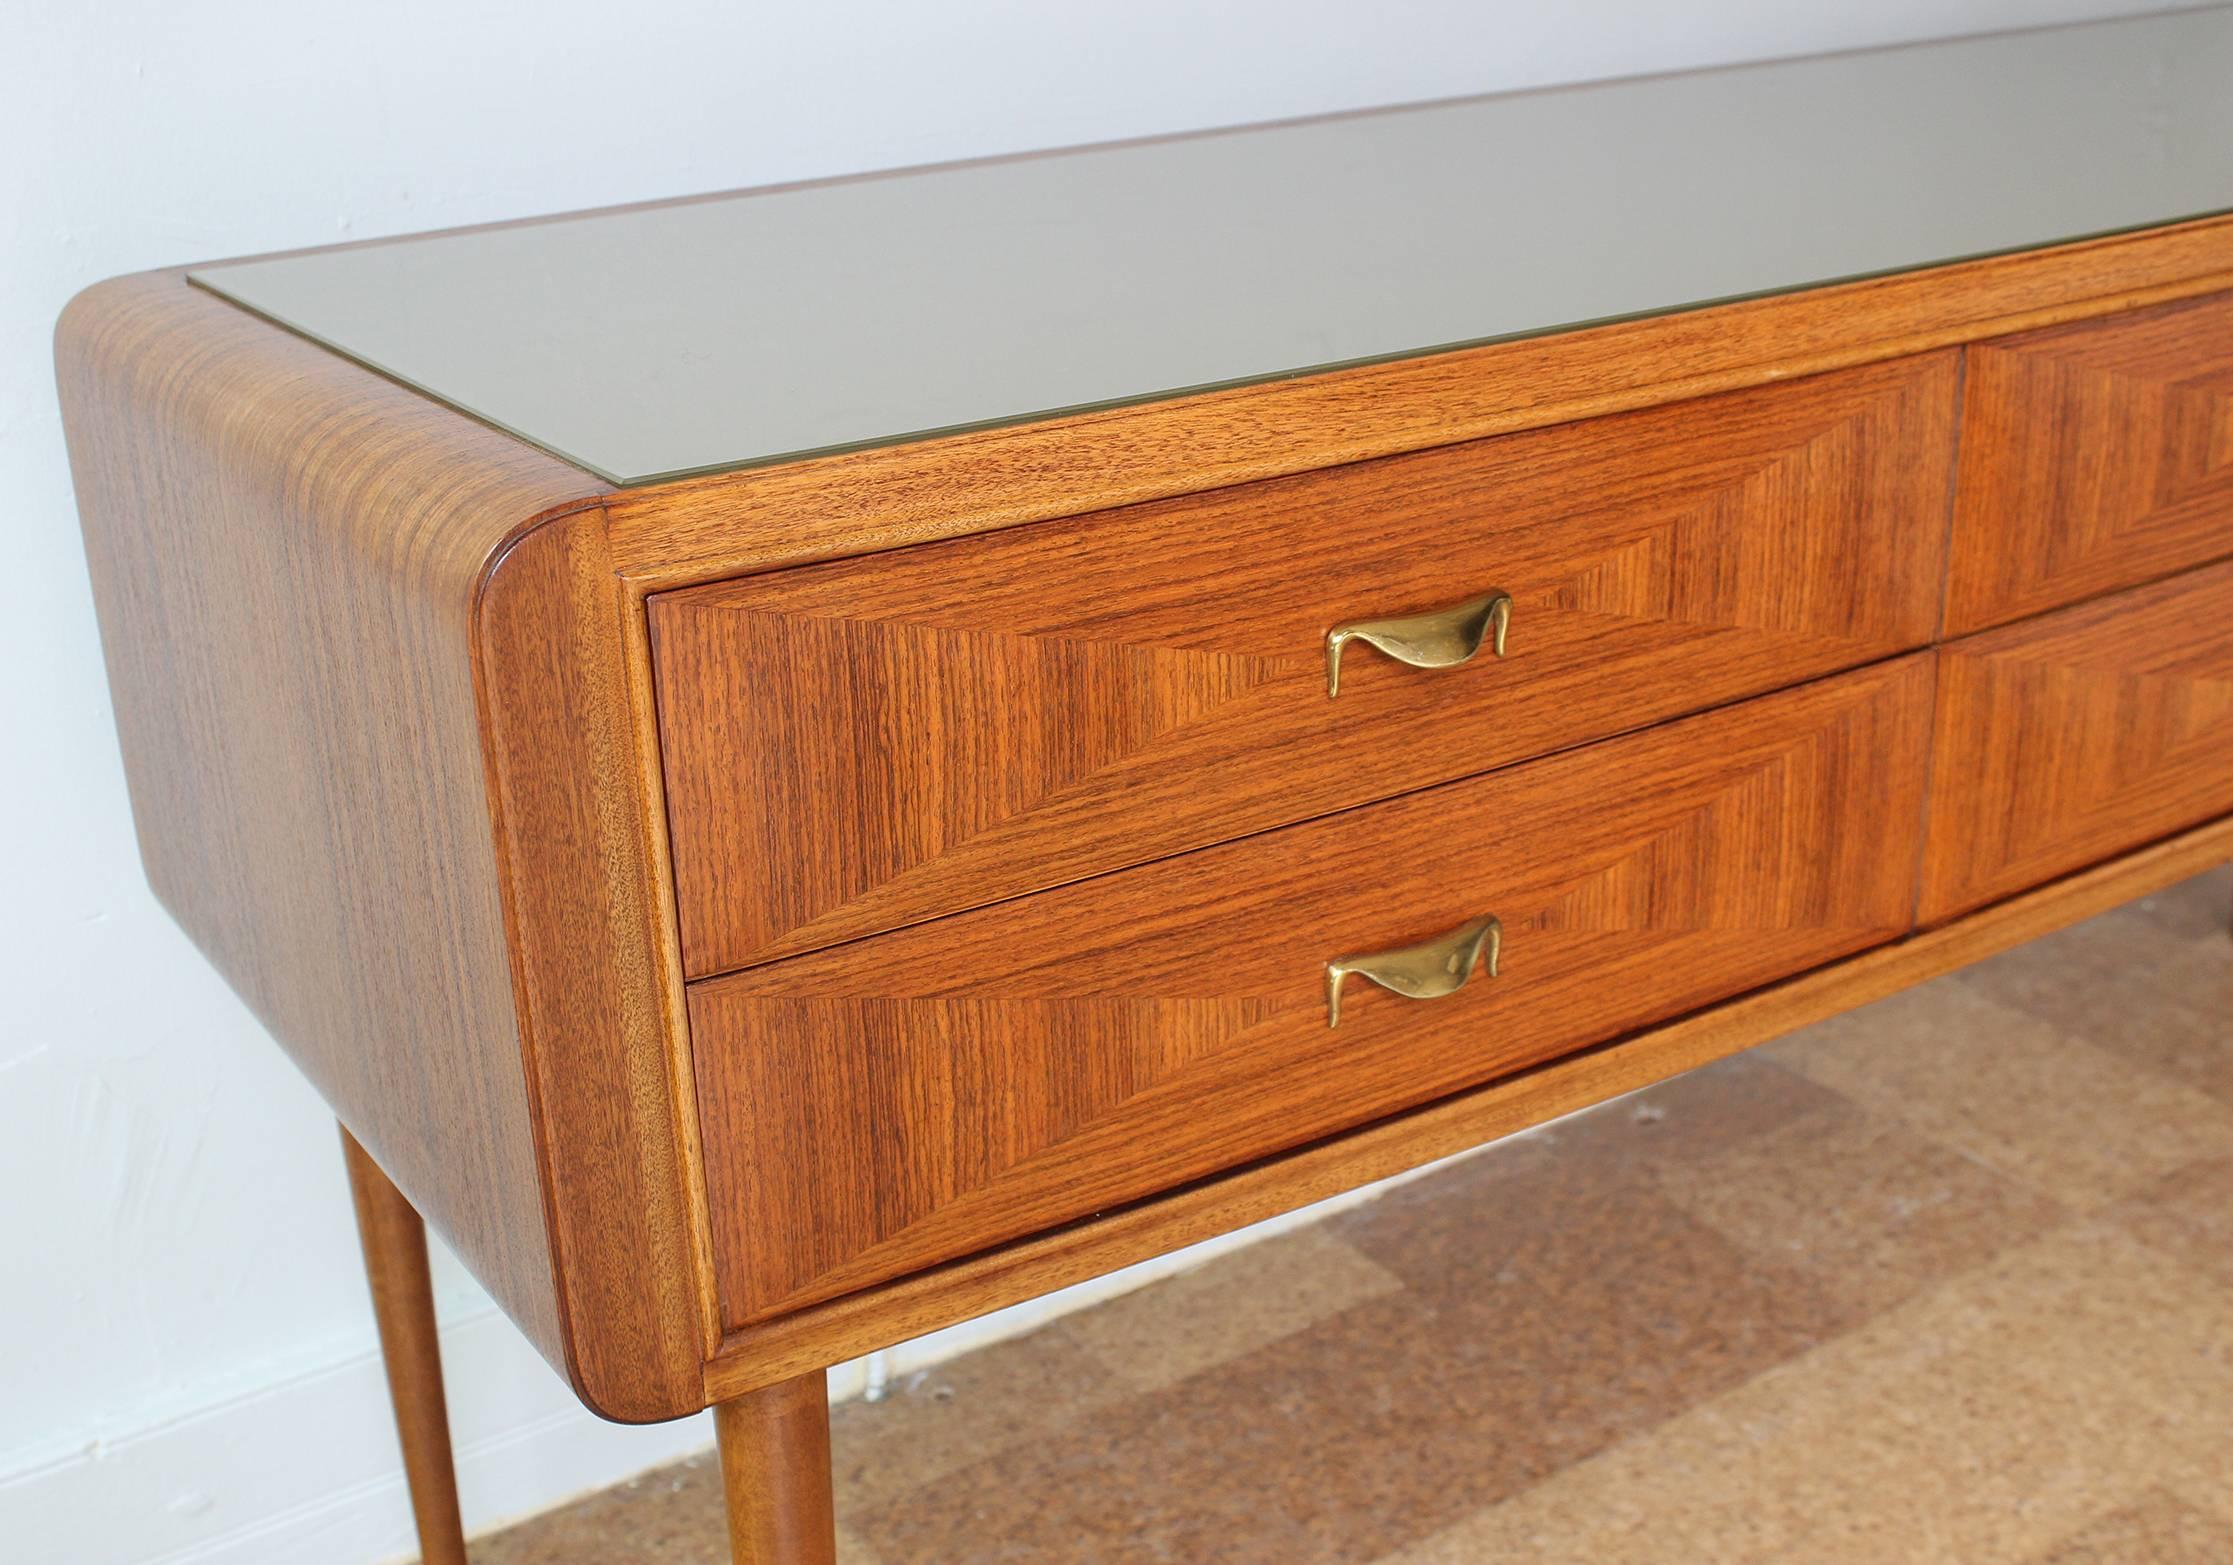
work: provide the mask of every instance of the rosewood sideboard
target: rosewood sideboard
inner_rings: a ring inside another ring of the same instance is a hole
[[[421,1224],[429,1220],[592,1410],[631,1422],[716,1410],[739,1562],[815,1565],[832,1557],[825,1366],[1634,1090],[2233,858],[2233,11],[2215,9],[769,189],[123,278],[81,294],[58,328],[60,389],[140,844],[153,888],[340,1116],[427,1560],[462,1560]]]

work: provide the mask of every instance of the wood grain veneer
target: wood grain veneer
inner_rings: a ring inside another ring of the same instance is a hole
[[[157,895],[295,1058],[389,1175],[591,1406],[619,1418],[667,1417],[702,1406],[703,1317],[688,1204],[678,1184],[670,1058],[654,1002],[673,965],[642,902],[645,803],[629,745],[621,594],[596,560],[603,536],[596,481],[160,273],[107,282],[77,297],[59,324],[56,351],[72,460],[142,855]]]
[[[729,1333],[707,1369],[708,1394],[718,1400],[1058,1289],[1295,1209],[1653,1084],[1971,964],[2233,860],[2233,817],[2149,846],[1945,925],[1820,968],[1677,1020],[1453,1096],[1044,1233]]]
[[[1980,343],[1968,351],[1960,481],[1947,592],[1947,630],[1961,634],[2233,554],[2233,293],[2216,295]]]
[[[547,1354],[558,1354],[560,1335],[509,986],[507,945],[493,875],[468,872],[493,863],[468,646],[472,582],[509,530],[583,497],[582,476],[160,274],[107,283],[74,300],[57,329],[57,362],[71,457],[142,857],[155,892],[389,1171]]]
[[[1950,643],[1941,652],[1932,800],[1922,887],[1921,917],[1933,923],[2233,808],[2233,562]]]
[[[696,977],[1418,788],[1925,644],[1937,625],[1955,416],[1956,359],[1939,355],[839,564],[779,572],[651,600],[685,969]],[[1340,620],[1423,610],[1494,587],[1516,599],[1507,655],[1444,670],[1411,669],[1359,648],[1346,661],[1339,699],[1328,699],[1324,632]]]
[[[696,985],[690,994],[723,1314],[733,1326],[889,1278],[1400,1109],[1905,932],[1912,906],[1931,684],[1928,658],[1912,658],[1493,774]],[[1323,964],[1336,956],[1412,942],[1492,912],[1505,923],[1503,973],[1429,1005],[1360,985],[1329,1028]]]
[[[704,1148],[685,1017],[645,600],[656,591],[1222,489],[2091,321],[2109,343],[2116,315],[2233,290],[2233,220],[2214,219],[1848,285],[613,494],[585,475],[159,273],[100,286],[73,303],[56,338],[65,413],[141,845],[157,892],[411,1198],[594,1408],[629,1419],[674,1415],[1394,1170],[1770,1035],[2228,856],[2233,837],[2215,825],[1654,1032],[1152,1195],[739,1327],[714,1288],[712,1226],[742,1221],[708,1191],[722,1158]],[[2215,429],[2189,384],[2216,376],[2178,342],[2222,305],[2200,302],[2143,357],[2161,386],[2136,398],[2165,437],[2157,473],[2215,492]],[[2156,575],[2208,556],[2207,530],[2157,506],[2140,523]],[[1999,341],[1964,355],[2020,379],[2057,355]],[[2047,380],[2074,386],[2107,362],[2081,344]],[[2056,595],[2116,584],[2090,567],[2057,573]],[[1980,463],[1993,426],[1970,422],[1961,460]],[[750,970],[839,959],[843,946]]]
[[[475,627],[490,798],[498,833],[522,1040],[544,1149],[546,1190],[577,1382],[596,1388],[592,1405],[609,1416],[654,1419],[700,1406],[699,1376],[710,1319],[694,1148],[678,1106],[688,1100],[686,1049],[673,1030],[680,1013],[680,972],[662,863],[657,798],[637,746],[650,742],[631,632],[638,620],[612,574],[601,513],[589,509],[551,520],[520,537],[489,565]]]

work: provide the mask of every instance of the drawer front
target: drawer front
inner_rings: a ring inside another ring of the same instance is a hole
[[[1941,354],[1680,405],[665,595],[651,609],[685,968],[699,977],[1349,807],[1846,668],[1928,642],[1936,627],[1955,410],[1954,358]],[[1336,623],[1432,609],[1494,588],[1513,598],[1506,652],[1439,669],[1405,666],[1356,641],[1344,649],[1338,697],[1329,698],[1326,635]]]
[[[726,1320],[734,1326],[985,1248],[1485,1081],[1903,933],[1911,917],[1931,687],[1928,653],[1357,810],[690,986],[689,1003],[716,1258]],[[1326,963],[1447,933],[1486,915],[1503,921],[1498,970],[1437,999],[1410,999],[1352,975],[1330,1027]]]
[[[1947,645],[1941,651],[1930,822],[1921,908],[1925,922],[1937,922],[2233,809],[2233,563],[2210,568]]]
[[[1970,348],[1964,390],[1959,484],[1948,578],[1947,633],[1962,634],[2233,555],[2233,294],[2216,296],[2017,336]]]

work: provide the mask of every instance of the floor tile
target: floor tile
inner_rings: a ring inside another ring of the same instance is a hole
[[[1012,1447],[1045,1436],[1091,1408],[1120,1399],[1126,1388],[1058,1322],[1031,1334],[896,1380],[880,1402],[850,1401],[832,1410],[832,1443],[841,1517],[847,1520],[889,1504],[969,1465],[999,1459]]]
[[[1665,1170],[1747,1143],[1809,1114],[1850,1108],[1837,1094],[1753,1054],[1726,1060],[1517,1137],[1329,1221],[1327,1228],[1404,1281],[1430,1290],[1469,1289],[1484,1279],[1528,1276],[1555,1291],[1598,1275],[1606,1265],[1624,1265],[1685,1227],[1652,1224],[1648,1217],[1668,1210],[1657,1183]]]
[[[2051,1024],[2067,1034],[2233,1105],[2233,938],[2220,926],[2198,935],[2189,932],[2184,901],[2167,898],[2162,906],[2135,905],[2008,952],[1959,975],[1958,985]]]
[[[2233,1559],[2233,1526],[2168,1492],[2154,1490],[2132,1505],[2097,1520],[2038,1560],[2036,1565],[2224,1565]]]
[[[2129,916],[2145,921],[2167,935],[2192,940],[2233,938],[2233,865],[2225,865],[2127,905],[2106,917]]]
[[[613,1487],[508,1530],[472,1541],[470,1548],[471,1565],[683,1565],[730,1565],[725,1503],[717,1460],[711,1450]],[[837,1565],[886,1565],[858,1535],[841,1523],[837,1531]]]
[[[600,1557],[614,1539],[626,1538],[631,1559],[646,1565],[727,1565],[727,1535],[719,1470],[710,1452],[616,1486],[515,1529],[472,1542],[472,1565],[565,1565]],[[846,1565],[868,1565],[858,1559]]]
[[[1402,1284],[1393,1276],[1319,1226],[1260,1242],[1249,1249],[1247,1266],[1207,1265],[1096,1306],[1066,1321],[1067,1333],[1118,1379],[1135,1388],[1155,1389],[1278,1341],[1365,1300],[1396,1290]]]
[[[2064,1221],[2066,1212],[2056,1201],[1894,1120],[1870,1115],[1842,1100],[1838,1107],[1809,1113],[1760,1136],[1670,1162],[1658,1173],[1659,1188],[1690,1215],[1756,1255],[1810,1272],[1859,1313],[1890,1308],[1923,1287],[1978,1265]]]
[[[2105,1205],[2191,1162],[2233,1152],[2233,1106],[2156,1075],[1954,981],[1919,987],[1764,1046],[1769,1055],[1878,1114],[1892,1117],[2081,1212]]]
[[[1985,1565],[2030,1560],[2158,1481],[2159,1467],[2183,1474],[2223,1443],[2233,1372],[2219,1339],[2233,1340],[2226,1301],[2175,1265],[2104,1228],[2064,1229],[1894,1310],[1832,1344],[1778,1367],[1392,1557],[1402,1565],[1457,1565],[1461,1561],[1658,1565],[1673,1558],[1747,1565]]]
[[[1593,1209],[1585,1222],[1558,1225],[1567,1250],[1597,1253],[1604,1264],[1589,1286],[1555,1291],[1544,1280],[1572,1276],[1577,1256],[1523,1257],[1510,1276],[1455,1263],[1434,1285],[1380,1298],[1166,1389],[1086,1416],[1068,1430],[957,1474],[860,1523],[869,1542],[890,1559],[1033,1561],[1213,1560],[1235,1564],[1369,1559],[1407,1529],[1420,1533],[1518,1491],[1557,1469],[1828,1338],[1845,1325],[1805,1280],[1757,1263],[1662,1200],[1644,1199],[1623,1215]],[[959,1536],[977,1538],[973,1553],[939,1553]]]
[[[2104,1221],[2114,1222],[2143,1242],[2212,1278],[2233,1294],[2233,1157],[2189,1165],[2103,1213]]]
[[[1808,1115],[1847,1107],[1839,1095],[1756,1051],[1731,1057],[1546,1126],[1540,1134],[1571,1166],[1579,1162],[1630,1171],[1642,1164],[1657,1169],[1772,1133]],[[1495,1152],[1475,1161],[1487,1164]]]

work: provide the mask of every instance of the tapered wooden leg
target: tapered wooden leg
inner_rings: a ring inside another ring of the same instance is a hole
[[[834,1565],[835,1550],[826,1377],[817,1371],[715,1406],[715,1413],[734,1565]]]
[[[392,1401],[424,1565],[468,1565],[457,1492],[423,1219],[344,1127],[341,1134]]]

